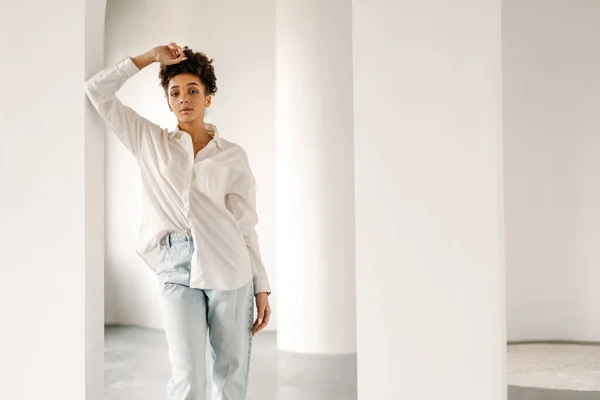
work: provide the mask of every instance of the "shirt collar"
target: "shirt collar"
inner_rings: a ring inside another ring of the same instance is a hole
[[[206,122],[204,124],[207,131],[210,136],[212,136],[218,148],[222,148],[222,140],[220,136],[219,132],[216,126],[210,123]],[[175,135],[183,133],[185,131],[180,130],[178,123],[175,127],[174,131],[170,133],[169,137],[170,139],[174,137]]]

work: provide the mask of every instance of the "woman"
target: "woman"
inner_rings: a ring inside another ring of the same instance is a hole
[[[255,184],[246,153],[240,146],[221,138],[215,126],[204,122],[205,111],[217,89],[212,61],[203,54],[172,43],[166,46],[158,46],[134,58],[127,58],[112,67],[98,73],[86,82],[85,89],[90,100],[112,130],[135,157],[141,170],[143,193],[143,215],[138,252],[144,256],[159,248],[158,264],[150,266],[156,270],[161,290],[166,334],[172,371],[167,391],[170,400],[204,400],[206,388],[205,345],[208,333],[213,356],[213,400],[244,400],[246,396],[252,336],[267,326],[271,313],[268,297],[270,293],[269,281],[260,256],[255,227],[257,223]],[[179,121],[174,131],[164,129],[145,119],[119,101],[115,94],[130,77],[155,61],[161,64],[159,76],[170,109]],[[254,322],[253,296],[256,300],[257,318]]]

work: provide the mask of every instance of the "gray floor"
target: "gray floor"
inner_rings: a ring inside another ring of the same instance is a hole
[[[252,363],[248,395],[248,400],[356,400],[356,356],[335,357],[309,356],[277,352],[275,342],[275,335],[271,333],[261,333],[254,338]],[[166,400],[166,385],[170,374],[165,337],[162,331],[131,327],[107,327],[105,331],[105,400]]]
[[[592,343],[522,343],[509,345],[507,355],[507,379],[509,384],[515,386],[562,390],[595,392],[597,398],[600,399],[600,346]]]
[[[508,395],[508,400],[600,400],[600,393],[596,392],[582,392],[568,391],[552,390],[532,388],[522,388],[509,386]]]
[[[263,333],[255,336],[248,400],[356,400],[356,356],[335,357],[308,356],[285,353],[276,351],[275,334]],[[164,332],[134,327],[107,327],[105,333],[105,400],[166,400],[165,387],[170,375]],[[509,387],[509,400],[600,400],[600,392],[572,392],[531,388]]]

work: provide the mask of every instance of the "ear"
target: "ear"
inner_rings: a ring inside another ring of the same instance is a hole
[[[205,102],[205,108],[209,107],[211,104],[212,100],[212,96],[208,95],[207,97],[206,95]]]

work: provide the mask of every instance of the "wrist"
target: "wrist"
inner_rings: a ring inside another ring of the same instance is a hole
[[[154,49],[151,49],[144,53],[139,55],[139,56],[132,58],[132,60],[137,67],[140,70],[153,63],[156,62],[157,54]]]
[[[149,60],[151,60],[151,63],[158,62],[159,62],[158,58],[158,54],[155,49],[156,48],[153,48],[147,51],[147,53]]]

